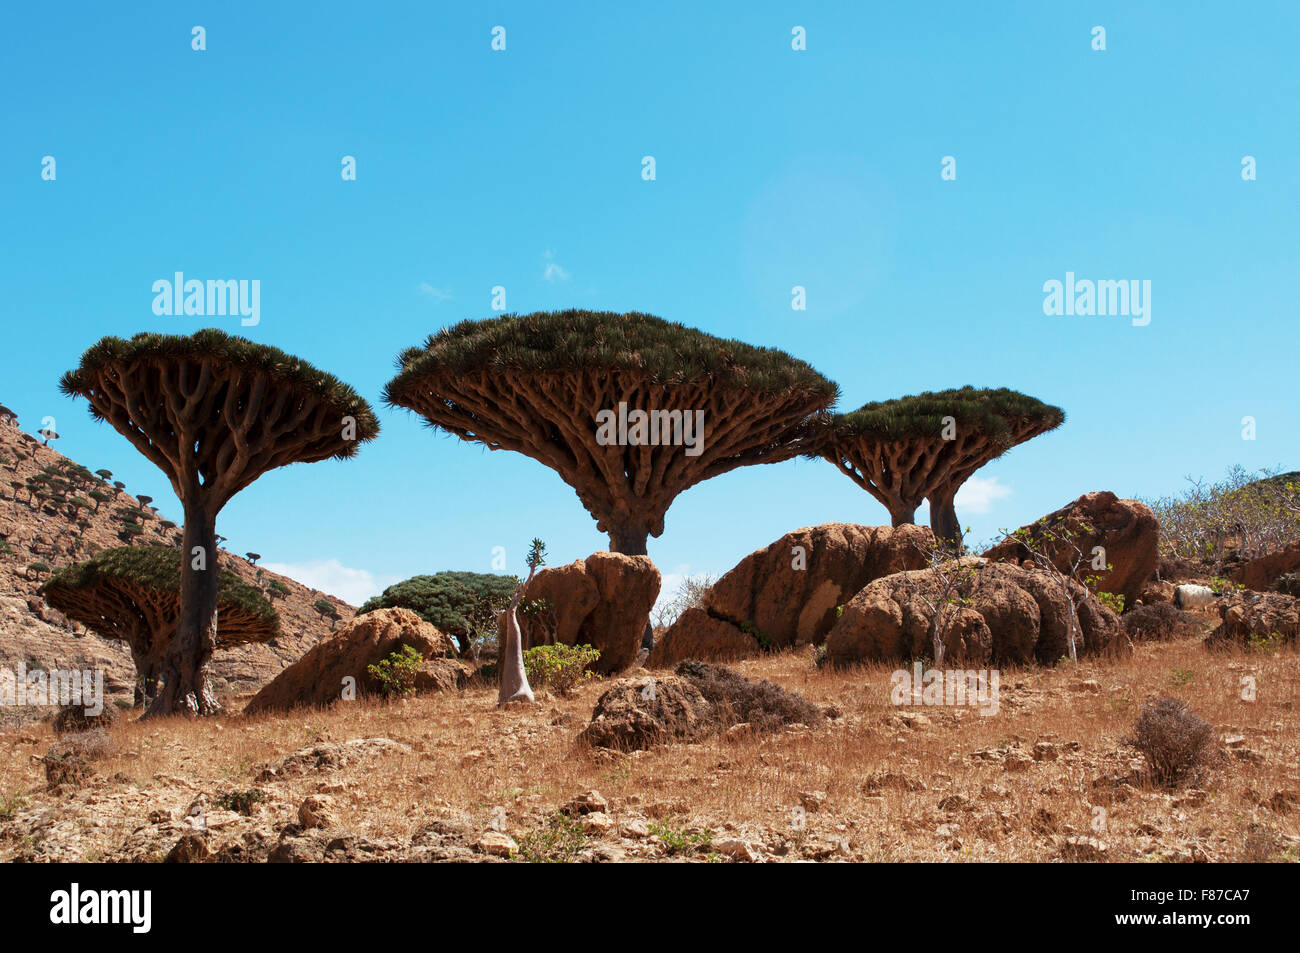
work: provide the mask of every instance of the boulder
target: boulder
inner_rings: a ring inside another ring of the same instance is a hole
[[[1098,575],[1098,591],[1124,595],[1126,609],[1135,603],[1160,563],[1158,552],[1159,524],[1151,508],[1136,500],[1117,498],[1113,492],[1089,492],[1043,518],[1049,528],[1057,532],[1068,531],[1077,534],[1073,540],[1086,558],[1080,567],[1080,575]],[[1007,538],[983,554],[992,560],[1020,563],[1030,556],[1023,543]],[[1052,553],[1053,562],[1064,571],[1077,556],[1070,547],[1061,547],[1061,551]],[[1090,570],[1094,547],[1103,547],[1110,570]],[[1040,537],[1043,529],[1041,520],[1023,528],[1033,537]]]
[[[700,606],[689,608],[659,639],[646,662],[648,667],[667,668],[685,659],[727,660],[758,655],[762,650],[821,643],[836,620],[836,609],[873,580],[899,571],[922,568],[935,541],[930,528],[907,524],[897,527],[831,523],[797,530],[746,557],[712,586]]]
[[[1253,641],[1279,641],[1293,643],[1300,637],[1300,600],[1286,594],[1243,592],[1224,599],[1220,606],[1220,623],[1207,638],[1207,644],[1214,645],[1231,644],[1246,645]]]
[[[525,648],[556,643],[571,645],[589,644],[600,651],[600,656],[591,669],[602,675],[627,669],[637,657],[661,583],[660,573],[647,556],[634,556],[602,551],[567,565],[538,571],[522,597],[525,603],[545,600],[546,607],[537,613],[517,612]]]
[[[640,678],[619,682],[601,695],[594,710],[591,722],[579,738],[594,747],[622,750],[637,750],[672,741],[693,741],[711,731],[712,706],[689,680],[670,675],[653,678]]]
[[[578,737],[593,747],[627,750],[642,749],[664,743],[693,741],[743,723],[748,731],[773,731],[789,724],[813,725],[823,718],[821,710],[802,696],[767,681],[754,681],[723,667],[688,659],[680,664],[672,675],[625,680],[608,689],[597,702],[590,725]]]
[[[1214,590],[1210,587],[1193,584],[1180,584],[1174,588],[1173,606],[1178,609],[1186,611],[1205,608],[1211,606],[1219,597]]]
[[[945,663],[971,665],[1038,662],[1050,665],[1068,653],[1068,603],[1053,574],[996,561],[980,565],[971,563],[960,593],[968,603],[957,609],[945,641]],[[827,638],[827,659],[833,663],[904,659],[933,655],[929,632],[931,613],[921,593],[934,600],[942,583],[931,569],[894,574],[875,581],[850,600]],[[1129,650],[1132,646],[1117,617],[1081,585],[1071,582],[1081,631],[1077,643],[1078,654]]]
[[[301,706],[319,707],[329,705],[341,697],[345,678],[354,677],[357,695],[378,694],[382,686],[368,671],[368,666],[378,663],[406,644],[422,654],[424,660],[416,679],[416,691],[447,690],[464,683],[472,673],[471,666],[454,658],[456,647],[451,638],[410,610],[402,608],[386,608],[360,615],[329,639],[315,646],[296,662],[287,667],[251,699],[245,709],[246,714],[288,710]]]
[[[1280,577],[1300,570],[1300,540],[1296,540],[1284,548],[1238,564],[1229,573],[1229,578],[1235,582],[1257,592],[1265,592],[1270,590]]]

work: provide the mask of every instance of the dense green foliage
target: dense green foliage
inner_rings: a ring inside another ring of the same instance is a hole
[[[448,571],[430,575],[419,575],[387,587],[381,595],[371,598],[357,611],[361,614],[383,608],[405,608],[413,611],[445,633],[454,636],[463,643],[466,638],[494,624],[495,612],[507,606],[519,582],[516,576],[454,571]]]
[[[411,646],[403,644],[400,649],[393,652],[386,658],[377,663],[367,666],[367,672],[379,683],[382,694],[391,697],[404,697],[414,694],[416,687],[416,679],[424,660],[422,654]]]
[[[967,386],[959,389],[930,392],[867,404],[853,412],[834,415],[832,425],[839,434],[846,436],[868,436],[881,441],[938,437],[943,429],[945,417],[954,417],[961,428],[996,438],[1010,435],[1016,422],[1040,423],[1046,431],[1064,423],[1066,413],[1061,409],[1010,389],[979,389]]]
[[[385,390],[385,400],[392,404],[403,390],[427,379],[485,369],[531,372],[565,372],[584,369],[642,371],[653,384],[678,384],[707,381],[715,385],[743,387],[758,391],[802,390],[834,399],[838,388],[806,364],[779,350],[721,338],[648,314],[568,310],[503,316],[477,321],[467,320],[432,334],[422,347],[409,348],[398,357],[400,372]]]
[[[595,676],[587,668],[599,659],[600,651],[589,645],[552,644],[532,647],[522,654],[528,682],[534,687],[548,686],[559,694],[566,694],[573,686]]]
[[[356,420],[356,440],[343,442],[338,456],[345,457],[355,453],[360,443],[373,439],[379,432],[379,424],[369,404],[348,385],[299,358],[272,347],[214,329],[203,329],[191,335],[137,334],[129,339],[110,336],[103,338],[84,352],[78,369],[65,373],[60,381],[60,390],[67,396],[87,396],[93,386],[93,372],[111,365],[127,365],[139,362],[174,360],[214,360],[223,365],[255,373],[265,373],[280,382],[334,406],[340,419],[348,415]],[[92,404],[91,413],[97,420],[101,417]]]
[[[180,593],[181,554],[179,549],[156,545],[144,545],[103,550],[88,560],[62,568],[53,573],[42,587],[41,592],[56,588],[90,588],[109,578],[123,579],[159,591]],[[278,627],[278,615],[260,591],[228,570],[219,571],[219,605],[239,608]]]

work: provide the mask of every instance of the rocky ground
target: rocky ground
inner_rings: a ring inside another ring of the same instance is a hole
[[[1202,643],[1213,617],[1199,630],[1175,641],[1139,644],[1132,656],[1001,672],[1000,711],[989,718],[966,708],[896,707],[890,702],[891,665],[819,670],[805,647],[734,664],[736,671],[800,692],[827,713],[822,722],[761,735],[735,729],[698,743],[670,744],[627,754],[588,749],[577,742],[608,682],[594,679],[563,698],[540,693],[537,706],[496,710],[494,688],[480,685],[390,703],[367,699],[315,712],[137,723],[125,718],[108,731],[113,750],[84,782],[49,789],[40,759],[55,739],[49,722],[0,733],[0,860],[227,861],[589,860],[756,861],[1300,861],[1300,668],[1294,646],[1210,652]],[[1138,751],[1124,743],[1142,703],[1161,694],[1183,699],[1215,728],[1219,759],[1201,778],[1173,790],[1153,785]]]

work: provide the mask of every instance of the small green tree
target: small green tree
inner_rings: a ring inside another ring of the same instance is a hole
[[[409,645],[404,644],[381,661],[367,666],[367,673],[378,682],[382,693],[390,697],[404,697],[414,694],[416,689],[416,680],[424,660],[422,653]]]
[[[321,617],[322,621],[328,618],[331,623],[331,631],[333,631],[337,622],[340,617],[336,607],[330,600],[323,598],[319,598],[313,603],[313,607]]]
[[[496,617],[509,603],[519,583],[516,576],[454,571],[446,571],[431,575],[419,575],[387,587],[381,594],[366,601],[357,612],[362,614],[384,608],[405,608],[415,612],[423,619],[457,640],[463,654],[475,656],[475,648],[489,638],[495,638]]]
[[[1090,592],[1079,574],[1088,561],[1088,557],[1079,545],[1078,540],[1095,530],[1085,522],[1076,529],[1064,523],[1052,525],[1045,516],[1036,523],[1007,534],[1004,529],[1005,538],[1019,543],[1022,551],[1041,570],[1047,573],[1056,583],[1068,606],[1067,629],[1067,644],[1071,662],[1077,662],[1077,638],[1082,632],[1077,612],[1078,604],[1077,590],[1070,583],[1079,583],[1084,593]]]
[[[557,693],[563,695],[568,694],[575,685],[595,676],[588,668],[600,657],[600,651],[587,644],[571,646],[562,643],[536,646],[524,652],[523,661],[529,683],[538,687],[548,686]]]

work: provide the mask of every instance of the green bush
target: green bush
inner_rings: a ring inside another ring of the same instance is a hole
[[[1119,594],[1101,591],[1094,592],[1099,601],[1117,615],[1121,615],[1124,611],[1125,603],[1125,596],[1121,593]]]
[[[405,608],[414,611],[422,618],[458,640],[463,650],[470,641],[495,638],[496,613],[508,606],[519,581],[515,576],[467,572],[448,571],[430,575],[415,576],[386,588],[382,594],[366,601],[358,611],[358,615],[384,608]]]
[[[380,684],[381,692],[388,697],[402,697],[414,694],[416,678],[424,661],[422,653],[405,643],[401,648],[379,662],[368,666],[367,671]]]
[[[526,676],[530,684],[535,687],[548,686],[560,694],[565,694],[578,683],[594,676],[587,668],[599,658],[600,652],[589,645],[570,646],[562,644],[535,646],[523,653]]]
[[[586,842],[586,838],[581,821],[559,813],[551,815],[543,827],[523,835],[518,839],[519,851],[515,856],[516,860],[532,863],[567,863],[573,861]]]
[[[265,793],[259,789],[254,788],[247,791],[239,791],[222,794],[215,799],[215,803],[220,808],[245,815],[251,815],[253,806],[267,800]]]
[[[707,850],[712,844],[713,831],[707,828],[700,831],[692,832],[663,823],[654,823],[649,826],[650,833],[659,838],[669,856]]]

